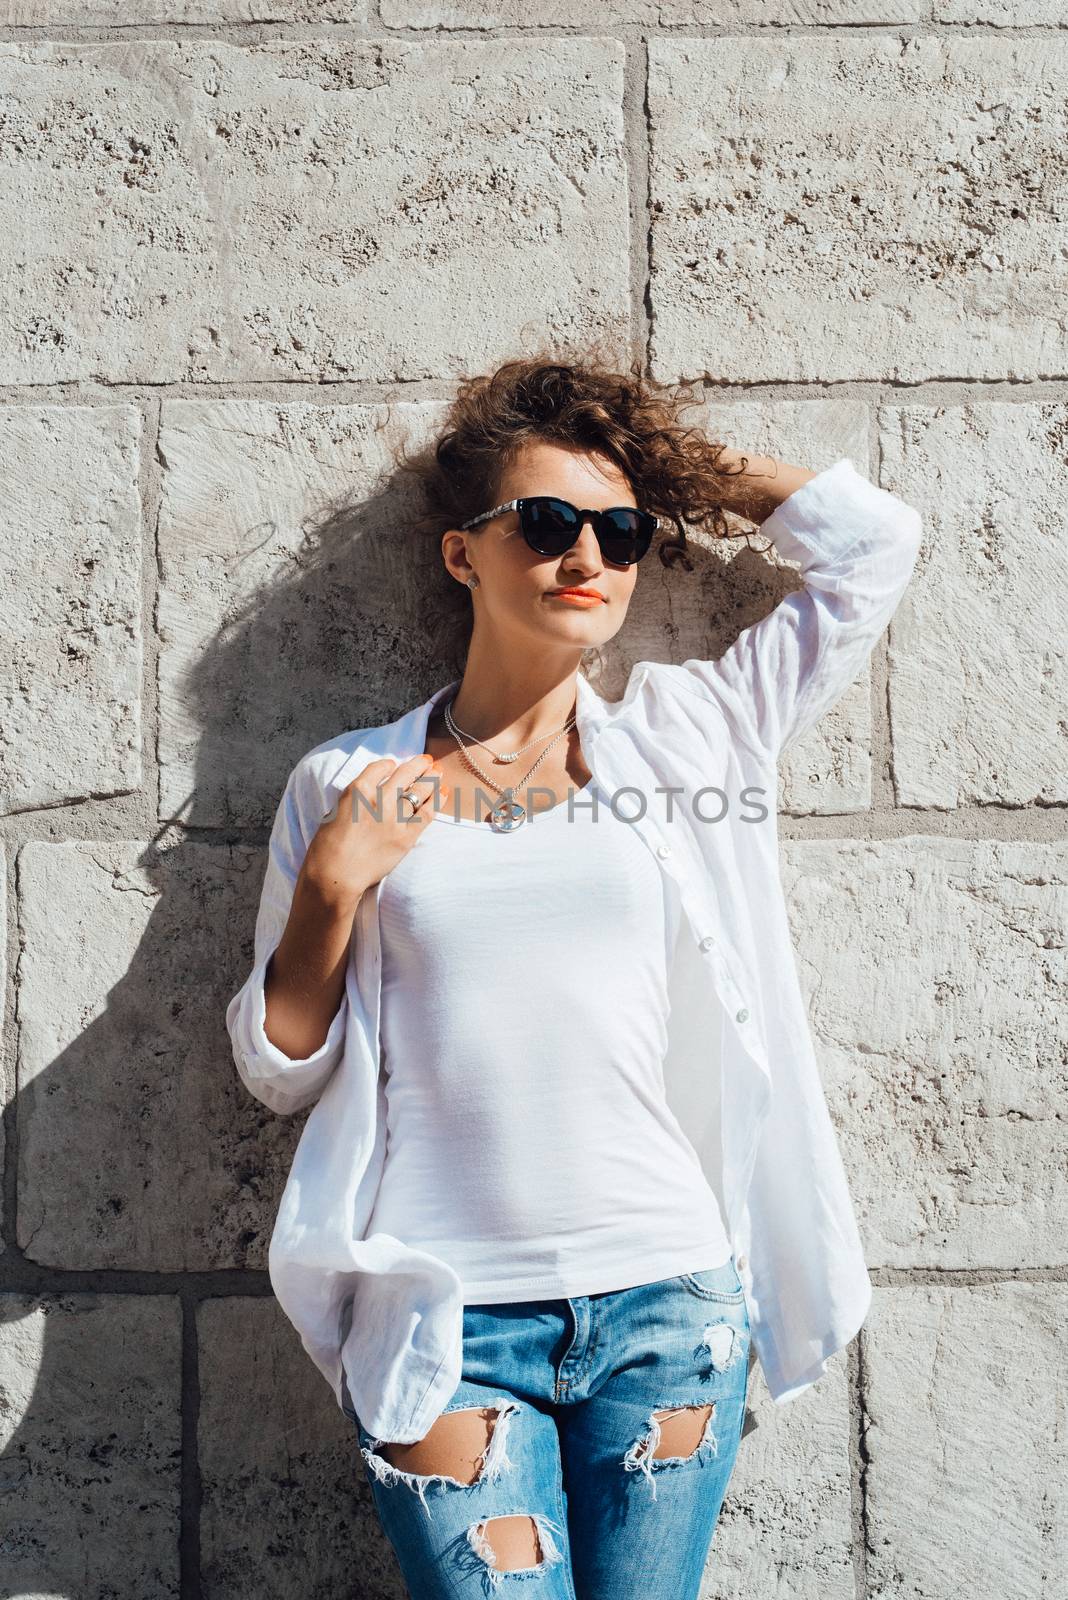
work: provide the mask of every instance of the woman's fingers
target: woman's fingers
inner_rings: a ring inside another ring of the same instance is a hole
[[[369,763],[339,794],[312,841],[302,869],[311,880],[334,894],[341,892],[357,900],[367,886],[379,881],[401,860],[433,818],[437,806],[430,802],[437,791],[444,797],[449,790],[437,784],[438,771],[426,753],[399,762],[383,757]],[[411,791],[412,803],[402,803],[404,791]]]
[[[383,806],[382,815],[387,815],[386,807],[396,807],[398,796],[406,790],[413,790],[418,811],[433,811],[425,804],[435,793],[434,779],[438,778],[439,770],[433,758],[426,752],[400,761],[387,757],[379,758],[367,764],[341,793],[341,798],[354,804],[354,794],[358,792],[370,803],[381,802]],[[439,780],[438,792],[444,796],[450,791]],[[401,808],[399,815],[404,818],[407,808]]]

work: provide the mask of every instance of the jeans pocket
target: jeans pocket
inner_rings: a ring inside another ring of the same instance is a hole
[[[744,1304],[745,1292],[732,1258],[727,1261],[717,1267],[681,1274],[677,1281],[690,1293],[704,1300],[728,1304]]]

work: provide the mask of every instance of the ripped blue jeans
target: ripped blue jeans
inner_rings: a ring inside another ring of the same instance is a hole
[[[380,1454],[385,1442],[369,1435],[354,1415],[365,1470],[381,1525],[397,1557],[412,1600],[463,1600],[531,1579],[543,1600],[695,1600],[742,1434],[750,1356],[750,1325],[742,1287],[732,1259],[723,1265],[622,1290],[569,1298],[464,1307],[462,1377],[444,1412],[473,1411],[471,1427],[445,1441],[435,1461],[433,1428],[421,1444],[423,1472],[408,1470]],[[461,1477],[447,1470],[466,1461]]]

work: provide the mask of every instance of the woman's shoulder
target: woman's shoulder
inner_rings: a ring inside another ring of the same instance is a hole
[[[284,789],[301,817],[311,816],[318,820],[371,756],[365,753],[367,741],[374,731],[370,728],[357,728],[334,734],[304,752],[290,770]]]
[[[311,809],[321,815],[324,804],[328,809],[365,766],[385,754],[388,744],[387,732],[394,724],[386,723],[351,729],[332,735],[304,752],[290,772],[287,785],[299,807]]]
[[[387,756],[399,760],[421,748],[429,702],[418,699],[392,720],[347,730],[321,741],[303,754],[290,773],[287,788],[300,806],[320,815],[333,805],[339,795],[371,761]]]

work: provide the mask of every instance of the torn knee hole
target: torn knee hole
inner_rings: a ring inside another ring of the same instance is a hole
[[[505,1448],[507,1427],[520,1407],[513,1401],[503,1399],[483,1407],[460,1407],[440,1415],[424,1438],[412,1444],[391,1443],[375,1438],[360,1451],[380,1483],[405,1485],[417,1493],[429,1514],[424,1492],[434,1481],[453,1487],[468,1487],[484,1478],[496,1478],[504,1468],[513,1466]]]
[[[481,1533],[483,1548],[480,1553],[492,1556],[494,1565],[503,1570],[513,1570],[534,1565],[544,1559],[536,1522],[533,1517],[525,1515],[493,1517],[486,1522],[475,1525],[476,1534]]]
[[[654,1420],[660,1424],[660,1439],[653,1453],[654,1459],[661,1459],[690,1456],[697,1450],[714,1411],[714,1404],[708,1404],[674,1408],[654,1413]]]
[[[381,1443],[381,1453],[389,1464],[407,1473],[429,1476],[446,1475],[469,1486],[480,1474],[482,1459],[489,1447],[497,1420],[497,1412],[491,1407],[475,1408],[457,1409],[440,1416],[423,1439],[411,1444]]]
[[[713,1425],[715,1401],[660,1409],[651,1415],[649,1429],[628,1451],[624,1459],[625,1470],[643,1472],[651,1484],[655,1499],[656,1486],[652,1476],[652,1463],[656,1461],[677,1463],[691,1458],[704,1446],[710,1446],[715,1454],[716,1443]]]
[[[487,1566],[491,1582],[496,1586],[506,1572],[529,1571],[562,1560],[562,1553],[553,1537],[553,1533],[563,1533],[559,1526],[541,1513],[498,1516],[477,1522],[467,1530],[467,1539],[471,1548]]]

